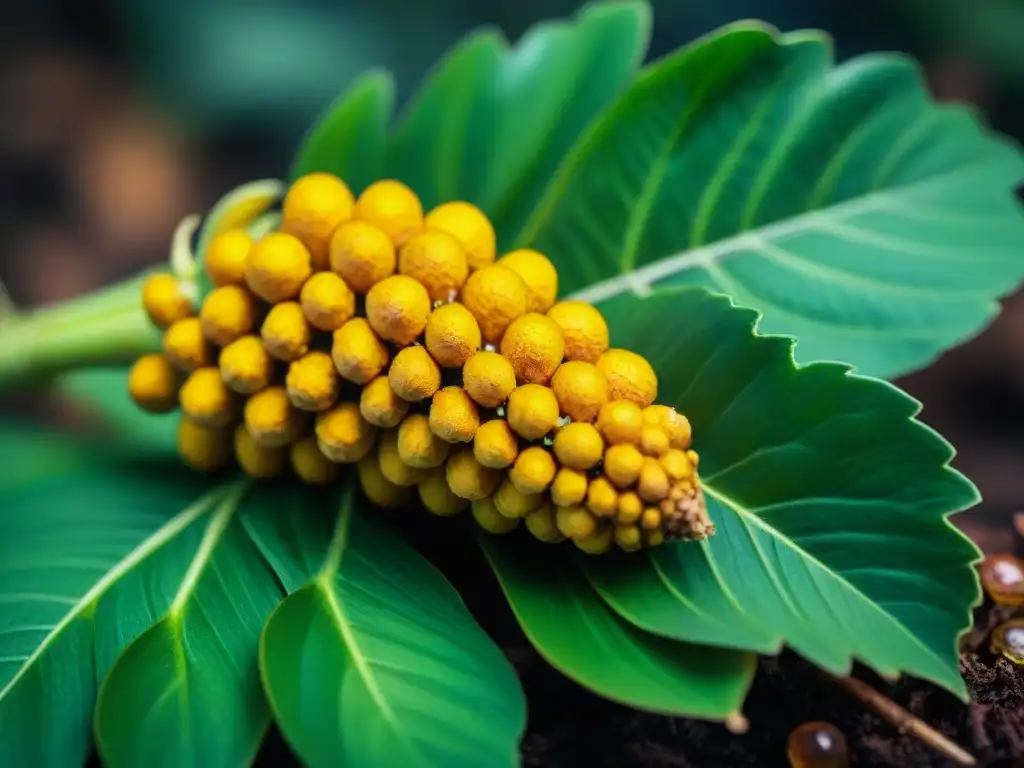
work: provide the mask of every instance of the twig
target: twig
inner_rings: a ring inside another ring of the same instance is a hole
[[[976,765],[976,760],[971,754],[899,705],[860,680],[850,677],[841,678],[830,676],[850,693],[873,709],[881,716],[892,723],[901,732],[910,734],[922,742],[960,765],[971,766]]]

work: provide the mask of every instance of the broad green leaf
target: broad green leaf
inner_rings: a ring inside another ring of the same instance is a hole
[[[728,27],[654,64],[579,143],[532,216],[521,241],[549,253],[561,269],[563,292],[598,304],[619,296],[644,297],[664,287],[694,284],[716,289],[764,312],[762,330],[795,336],[800,360],[845,360],[866,374],[893,377],[926,364],[940,352],[976,334],[998,312],[997,298],[1013,290],[1024,274],[1018,243],[1024,241],[1024,215],[1011,190],[1024,179],[1024,158],[1017,148],[985,131],[967,110],[931,102],[917,68],[900,55],[867,55],[834,67],[828,38],[817,33],[780,34],[746,22]]]
[[[949,515],[975,504],[979,497],[971,483],[949,466],[954,451],[942,438],[916,419],[921,405],[886,382],[851,374],[847,366],[829,362],[796,367],[790,338],[752,334],[758,313],[735,307],[729,298],[699,289],[662,289],[638,307],[625,296],[606,306],[615,344],[635,350],[649,359],[661,379],[659,401],[676,407],[690,419],[716,535],[701,544],[669,544],[633,558],[610,558],[591,565],[588,572],[597,589],[621,615],[647,629],[681,639],[763,650],[767,639],[782,641],[813,662],[837,674],[847,673],[854,657],[888,677],[910,673],[966,695],[958,668],[957,639],[969,625],[971,609],[981,597],[975,571],[978,549],[948,521]],[[659,322],[670,314],[680,319],[675,325]]]
[[[571,21],[546,21],[531,27],[513,47],[503,53],[501,63],[474,106],[467,151],[477,160],[465,163],[458,197],[478,204],[489,214],[499,236],[500,249],[513,245],[531,210],[576,139],[592,120],[615,99],[639,66],[645,54],[650,33],[650,6],[645,2],[619,2],[600,2],[587,5]]]
[[[76,435],[66,434],[26,422],[17,420],[0,422],[0,467],[4,468],[0,476],[0,494],[7,495],[20,488],[37,484],[46,479],[59,477],[74,469],[97,461],[97,445],[86,446],[83,439]]]
[[[272,613],[261,638],[260,660],[264,683],[278,726],[306,766],[359,766],[399,764],[405,766],[518,765],[518,741],[525,728],[525,700],[512,666],[471,617],[458,595],[440,574],[394,533],[357,512],[353,485],[344,497],[333,540],[323,536],[321,526],[295,516],[312,516],[297,503],[249,521],[248,527],[290,589],[315,565],[311,579],[297,589]]]
[[[419,196],[426,211],[442,202],[459,199],[463,169],[469,163],[483,163],[487,158],[466,156],[473,130],[470,120],[476,102],[489,82],[499,70],[506,43],[497,30],[485,29],[473,33],[458,43],[426,78],[421,89],[404,113],[389,143],[386,162],[386,175],[409,185]]]
[[[644,57],[650,32],[650,10],[646,2],[630,1],[589,3],[571,21],[548,21],[535,25],[512,47],[494,30],[475,31],[447,54],[427,80],[400,125],[390,148],[388,174],[409,183],[421,196],[427,209],[447,200],[462,199],[480,206],[492,217],[502,248],[514,242],[530,211],[572,144],[591,121],[614,100]]]
[[[212,284],[206,272],[202,269],[204,256],[211,240],[218,235],[231,229],[246,228],[256,225],[264,214],[282,199],[286,191],[284,183],[275,179],[265,179],[247,183],[238,187],[222,197],[205,218],[202,226],[199,231],[194,263],[197,271],[198,295],[196,299],[200,302],[212,289]]]
[[[171,454],[176,453],[176,437],[180,416],[178,412],[163,414],[154,414],[141,410],[130,397],[127,386],[128,368],[86,368],[64,374],[55,381],[54,390],[58,395],[70,397],[76,407],[101,421],[100,430],[119,442],[130,442],[136,449]]]
[[[540,654],[556,668],[581,685],[606,698],[640,709],[677,716],[723,719],[738,715],[755,670],[755,657],[749,653],[671,641],[645,633],[620,618],[601,601],[573,563],[573,553],[562,546],[543,545],[517,536],[498,537],[480,534],[480,542],[523,631]]]
[[[173,560],[158,566],[150,565],[197,525],[216,497],[203,495],[208,485],[191,474],[107,457],[102,467],[93,461],[58,477],[45,477],[5,494],[0,509],[0,765],[64,768],[83,764],[89,751],[93,708],[104,659],[115,653],[115,636],[128,640],[145,629],[130,616],[102,609],[102,599],[133,579],[150,584],[153,573],[172,578]]]
[[[257,489],[241,502],[247,484],[240,483],[224,494],[205,524],[186,545],[170,548],[146,574],[149,578],[120,583],[97,607],[97,661],[101,675],[106,663],[113,661],[98,693],[94,728],[98,751],[108,768],[147,765],[184,766],[247,766],[255,757],[271,717],[262,693],[257,660],[259,636],[264,623],[283,595],[274,574],[244,530],[239,518],[245,508],[265,503]],[[123,627],[144,629],[116,659],[106,651],[124,646]]]
[[[343,179],[356,194],[382,175],[386,145],[388,124],[394,104],[394,85],[390,74],[385,71],[371,71],[364,74],[341,95],[321,116],[303,139],[290,173],[291,181],[315,171],[331,173]]]

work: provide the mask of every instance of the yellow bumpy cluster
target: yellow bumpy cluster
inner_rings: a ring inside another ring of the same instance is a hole
[[[280,228],[255,240],[242,229],[223,232],[210,241],[203,264],[214,286],[196,313],[172,275],[153,276],[143,288],[143,303],[152,321],[164,330],[163,353],[141,357],[130,372],[129,390],[137,405],[151,412],[183,411],[178,439],[181,457],[195,469],[211,471],[235,461],[252,477],[273,477],[289,468],[307,483],[329,483],[341,464],[356,463],[363,491],[379,506],[405,504],[415,492],[428,511],[445,516],[469,510],[480,526],[494,533],[507,533],[522,523],[539,540],[552,543],[570,539],[584,552],[632,551],[671,539],[701,539],[713,533],[699,483],[689,421],[671,407],[654,404],[659,384],[648,360],[628,350],[609,348],[609,328],[599,311],[587,303],[557,300],[558,276],[551,262],[537,250],[519,249],[496,259],[495,230],[480,210],[465,202],[447,202],[425,214],[414,191],[394,180],[377,181],[356,198],[342,179],[315,172],[294,182],[283,201]]]

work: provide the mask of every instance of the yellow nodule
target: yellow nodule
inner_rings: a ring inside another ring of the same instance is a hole
[[[363,418],[357,404],[350,402],[342,402],[329,409],[318,414],[315,423],[315,434],[320,450],[331,460],[340,463],[356,463],[371,451],[378,430]]]
[[[506,517],[499,513],[492,497],[485,497],[471,502],[472,515],[479,526],[490,533],[497,534],[503,534],[508,533],[515,529],[520,523],[519,519]]]
[[[457,303],[449,303],[441,306],[430,313],[425,329],[425,347],[441,367],[460,368],[480,349],[482,341],[481,333],[477,321],[464,305]]]
[[[423,346],[411,346],[400,350],[393,360],[388,373],[389,382],[398,396],[411,402],[426,400],[434,396],[441,384],[441,374],[440,369]]]
[[[528,313],[511,322],[505,332],[500,344],[501,354],[511,362],[518,381],[525,383],[547,384],[561,363],[564,355],[564,342],[560,328],[551,320],[544,315],[536,313]]]
[[[425,287],[432,302],[452,301],[464,284],[469,274],[469,267],[466,251],[458,240],[449,233],[439,230],[425,230],[414,235],[401,249],[398,256],[398,272],[417,280]]]
[[[254,478],[268,478],[278,476],[284,471],[287,459],[287,451],[285,447],[270,447],[257,444],[244,424],[236,428],[234,436],[235,455],[239,465],[246,474]]]
[[[186,417],[182,417],[179,423],[177,434],[177,445],[179,454],[186,464],[196,470],[203,472],[212,472],[223,468],[230,462],[232,454],[232,430],[228,427],[212,427],[199,425]]]
[[[586,497],[589,483],[587,477],[583,472],[562,467],[557,473],[551,486],[551,499],[557,506],[574,506],[582,504]]]
[[[617,513],[619,495],[618,491],[606,477],[600,476],[590,480],[585,504],[588,510],[597,517],[604,518],[612,517]]]
[[[245,274],[246,284],[256,295],[271,304],[276,304],[293,299],[298,296],[303,285],[312,273],[311,257],[308,249],[299,238],[285,232],[273,232],[266,235],[254,244],[250,252]]]
[[[128,375],[128,391],[133,401],[142,409],[151,413],[166,413],[175,409],[178,404],[179,381],[177,372],[165,355],[156,353],[141,356],[132,366]]]
[[[642,467],[637,484],[637,492],[644,501],[651,503],[659,502],[668,496],[670,485],[669,479],[664,469],[656,459],[646,458]]]
[[[417,488],[419,497],[424,507],[433,514],[440,516],[451,516],[462,512],[470,506],[469,501],[454,494],[448,485],[446,477],[446,469],[442,466],[438,466],[430,471],[427,477],[418,484]]]
[[[692,428],[687,418],[681,414],[673,407],[655,404],[643,409],[645,423],[663,427],[668,435],[671,448],[685,451],[691,446]]]
[[[646,424],[641,430],[640,449],[643,454],[650,457],[659,457],[670,449],[670,443],[668,433],[663,427]]]
[[[552,483],[556,474],[557,466],[549,451],[539,446],[531,446],[520,452],[512,468],[509,472],[509,478],[518,490],[525,494],[536,494],[544,492]]]
[[[517,273],[526,285],[530,296],[530,304],[529,311],[537,313],[545,313],[554,305],[558,291],[558,277],[556,269],[549,259],[538,251],[524,248],[513,251],[499,259],[498,264],[508,267]]]
[[[557,302],[546,315],[560,326],[565,342],[565,355],[567,360],[578,360],[595,363],[609,347],[609,331],[606,321],[598,310],[590,304],[573,300]]]
[[[556,522],[555,509],[550,502],[544,501],[538,509],[527,515],[524,521],[527,528],[536,539],[545,543],[558,543],[563,541],[567,538],[559,529]]]
[[[614,400],[605,404],[599,411],[596,424],[606,442],[611,445],[626,444],[639,445],[644,424],[643,413],[639,406],[632,402],[624,400]]]
[[[453,201],[439,205],[428,213],[425,219],[425,227],[444,231],[457,238],[466,250],[470,269],[478,270],[494,262],[496,254],[496,234],[490,221],[478,208],[469,203],[461,201]]]
[[[218,346],[226,346],[252,331],[255,324],[256,307],[253,297],[246,289],[236,285],[227,285],[213,290],[203,302],[199,315],[205,337]]]
[[[356,201],[355,217],[371,224],[385,232],[397,248],[401,247],[415,234],[423,229],[423,212],[420,200],[410,188],[397,180],[387,179],[375,182],[366,188]]]
[[[287,445],[296,439],[308,422],[308,415],[294,407],[285,388],[281,386],[271,386],[253,395],[246,401],[244,409],[244,418],[246,426],[257,443],[270,447]]]
[[[289,451],[290,464],[298,477],[306,483],[320,485],[330,482],[338,473],[340,465],[330,460],[320,449],[315,435],[309,433],[292,444]]]
[[[493,419],[484,423],[477,428],[473,443],[474,457],[484,466],[496,469],[503,469],[512,465],[518,454],[518,439],[509,426],[505,419]]]
[[[311,326],[319,331],[333,332],[339,328],[355,314],[355,295],[342,278],[332,272],[320,272],[310,277],[303,286],[300,292],[299,302],[305,317]]]
[[[694,473],[694,467],[686,452],[680,449],[672,448],[659,457],[659,461],[670,480],[677,481],[692,477]]]
[[[644,510],[644,504],[637,493],[632,491],[628,491],[619,495],[615,518],[617,523],[621,525],[634,525],[640,520]]]
[[[625,551],[630,552],[639,550],[643,544],[640,530],[636,525],[628,524],[617,524],[614,528],[614,539],[616,544]]]
[[[393,483],[385,477],[377,456],[373,453],[369,453],[357,463],[358,475],[362,489],[371,502],[385,509],[392,509],[398,507],[407,502],[410,496],[410,488]]]
[[[558,423],[559,411],[557,400],[551,389],[540,384],[525,384],[515,388],[508,397],[507,418],[512,429],[522,437],[528,440],[537,440],[552,432]]]
[[[559,429],[553,440],[553,450],[560,463],[567,468],[581,471],[585,471],[596,465],[602,458],[604,450],[604,443],[596,427],[586,423],[573,422]]]
[[[481,351],[472,355],[463,368],[463,386],[471,397],[480,405],[486,408],[496,408],[506,401],[516,386],[515,372],[510,361],[496,352],[488,351]]]
[[[381,472],[386,479],[395,485],[403,487],[410,487],[416,485],[427,477],[429,469],[412,467],[402,460],[398,450],[398,437],[397,430],[389,430],[381,433],[378,446],[378,460]]]
[[[571,507],[556,507],[555,518],[557,529],[565,536],[573,540],[588,537],[598,530],[598,521],[587,509],[581,506],[573,506]]]
[[[503,478],[503,472],[482,465],[476,460],[470,447],[465,447],[449,458],[445,465],[447,482],[453,493],[461,498],[471,501],[487,497],[492,495]]]
[[[373,286],[366,295],[366,314],[371,327],[381,338],[403,346],[411,344],[424,332],[431,309],[431,301],[426,289],[421,283],[406,275],[393,275]]]
[[[524,494],[512,483],[510,479],[506,478],[494,493],[492,497],[497,511],[503,516],[509,518],[523,518],[541,506],[544,500],[543,493]]]
[[[499,344],[508,327],[512,322],[526,313],[529,305],[529,296],[525,282],[512,270],[494,263],[471,274],[463,287],[461,301],[476,319],[480,327],[483,341],[493,344]]]
[[[221,351],[218,363],[222,377],[226,385],[235,392],[245,395],[253,394],[268,386],[273,374],[273,362],[259,337],[247,334],[228,345]]]
[[[387,366],[390,358],[387,348],[371,327],[365,318],[357,317],[350,320],[334,332],[331,355],[335,366],[342,377],[351,382],[362,385],[376,378]]]
[[[609,349],[603,353],[596,363],[608,382],[610,400],[626,400],[634,403],[643,408],[649,406],[657,396],[658,386],[657,378],[649,362],[641,356],[628,350],[620,349]]]
[[[432,432],[427,416],[420,414],[410,414],[399,425],[397,433],[397,445],[398,453],[403,462],[411,467],[421,469],[430,469],[440,466],[449,455],[450,445]]]
[[[607,524],[600,525],[593,533],[587,536],[573,539],[574,544],[583,552],[589,554],[603,554],[611,550],[614,543],[614,527]]]
[[[576,422],[591,422],[596,419],[602,407],[608,400],[608,389],[607,382],[603,374],[594,364],[578,360],[563,362],[555,372],[551,379],[550,385],[558,401],[561,412]]]
[[[341,382],[330,355],[324,351],[314,350],[290,364],[285,381],[285,385],[292,402],[300,410],[316,412],[327,410],[337,399],[340,391]]]
[[[142,301],[144,309],[152,323],[162,329],[169,328],[172,324],[189,317],[194,313],[191,303],[182,290],[178,280],[171,274],[154,274],[147,279],[142,288]]]
[[[645,530],[654,530],[660,527],[662,522],[662,516],[660,510],[654,507],[646,507],[643,512],[640,519],[640,526]]]
[[[224,382],[217,367],[210,366],[197,369],[191,373],[182,386],[179,395],[182,412],[192,421],[202,426],[223,426],[232,421],[237,412],[237,402],[234,395]]]
[[[473,440],[480,423],[477,405],[460,386],[448,386],[437,391],[432,398],[429,413],[430,427],[434,434],[449,443],[468,442]]]
[[[203,257],[203,266],[215,287],[232,286],[245,286],[245,269],[254,240],[244,229],[228,229],[211,239]]]
[[[214,357],[212,346],[204,335],[201,322],[198,317],[188,317],[176,321],[169,326],[163,336],[163,350],[170,362],[179,369],[188,372],[212,364]]]
[[[387,376],[379,376],[363,387],[360,396],[360,412],[367,421],[380,428],[390,428],[397,427],[410,409],[410,403],[397,395],[391,387]]]
[[[313,264],[319,269],[326,269],[329,262],[329,245],[332,234],[338,226],[352,218],[355,200],[353,194],[345,182],[331,174],[316,171],[297,180],[289,188],[282,205],[281,230],[294,236],[301,240],[310,253]]]
[[[365,294],[376,284],[395,274],[397,265],[396,249],[388,235],[368,222],[353,220],[340,225],[332,236],[330,244],[330,266],[356,293]]]
[[[298,302],[284,302],[271,308],[262,324],[260,333],[263,344],[269,354],[273,357],[284,362],[291,362],[303,356],[308,352],[311,341],[312,333],[301,307]]]

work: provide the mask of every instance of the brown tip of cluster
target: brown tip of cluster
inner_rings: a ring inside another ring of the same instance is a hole
[[[144,287],[142,301],[153,323],[164,330],[164,353],[139,359],[128,381],[133,399],[151,412],[183,411],[178,447],[186,464],[205,472],[234,463],[254,478],[272,477],[290,470],[304,483],[331,483],[340,464],[356,464],[364,493],[378,506],[393,507],[417,498],[428,511],[443,516],[467,513],[486,531],[503,535],[521,526],[542,543],[569,541],[588,554],[655,547],[666,540],[701,540],[715,533],[698,476],[689,420],[669,406],[655,405],[659,382],[648,360],[630,350],[610,348],[608,325],[596,307],[577,301],[558,301],[558,273],[549,258],[534,249],[520,249],[497,257],[494,228],[482,212],[467,202],[449,202],[425,212],[413,191],[394,179],[374,182],[357,198],[339,177],[316,172],[294,182],[284,199],[279,230],[255,238],[239,228],[217,234],[206,249],[204,266],[215,288],[196,308],[171,275],[155,276]]]

